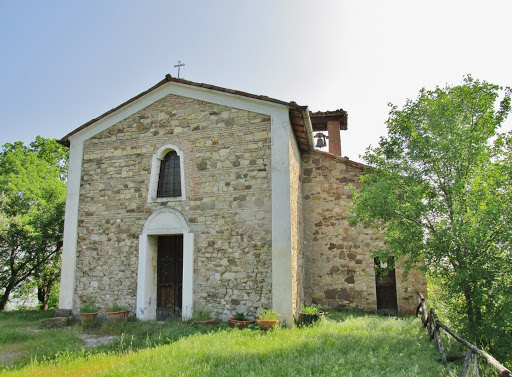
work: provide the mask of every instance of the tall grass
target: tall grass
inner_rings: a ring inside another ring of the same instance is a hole
[[[443,376],[447,374],[437,359],[438,353],[428,342],[418,320],[411,318],[392,318],[369,314],[345,313],[330,313],[329,318],[314,326],[290,329],[279,329],[265,333],[252,329],[239,330],[220,325],[213,327],[184,325],[176,321],[163,325],[141,322],[105,325],[95,330],[101,333],[123,333],[122,337],[114,344],[92,352],[68,352],[59,354],[55,359],[31,364],[18,370],[4,372],[5,376],[214,376],[424,376]]]

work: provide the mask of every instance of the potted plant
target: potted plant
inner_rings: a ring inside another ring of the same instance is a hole
[[[113,304],[113,305],[108,308],[107,308],[105,313],[108,320],[115,322],[120,321],[125,321],[128,317],[130,311],[116,303]]]
[[[193,315],[191,319],[192,320],[194,324],[213,325],[215,320],[212,316],[212,311],[210,308],[204,307],[195,307]]]
[[[279,321],[279,315],[276,310],[270,309],[265,309],[259,313],[257,317],[256,322],[261,330],[266,331],[274,327]]]
[[[228,319],[230,327],[235,328],[242,329],[246,327],[253,322],[242,313],[238,312],[237,312],[233,317]]]
[[[80,310],[80,317],[82,322],[85,322],[92,321],[96,320],[98,313],[98,307],[91,301],[86,301],[81,305]]]
[[[299,322],[302,324],[309,325],[313,323],[318,321],[324,314],[319,306],[312,304],[305,304],[301,310],[300,309],[299,318]]]

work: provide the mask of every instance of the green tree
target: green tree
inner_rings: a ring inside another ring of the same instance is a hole
[[[23,283],[31,280],[37,284],[42,308],[46,308],[52,285],[57,278],[62,241],[68,150],[53,139],[45,139],[38,136],[28,147],[19,142],[5,144],[0,155],[0,311],[4,309],[12,291]]]
[[[510,90],[466,76],[462,85],[427,90],[422,89],[415,100],[408,100],[402,109],[392,105],[387,123],[388,135],[381,138],[378,147],[368,147],[364,157],[368,167],[361,181],[361,189],[354,193],[352,222],[385,229],[387,250],[375,250],[375,254],[382,257],[393,255],[399,258],[406,257],[406,268],[420,265],[441,287],[445,295],[443,299],[449,310],[451,323],[472,340],[495,351],[502,349],[500,342],[506,341],[510,350],[512,269],[512,138],[510,133],[500,133],[499,128],[511,110]]]

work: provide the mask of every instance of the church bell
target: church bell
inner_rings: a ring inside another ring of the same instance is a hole
[[[318,148],[322,148],[326,146],[326,140],[327,136],[324,134],[320,132],[313,137],[318,139],[317,140],[315,147]]]

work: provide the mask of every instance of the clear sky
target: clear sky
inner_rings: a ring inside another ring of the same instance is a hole
[[[388,101],[401,106],[407,98],[415,98],[421,87],[460,83],[464,74],[502,85],[512,86],[511,29],[512,1],[398,0],[379,1],[229,0],[134,1],[126,0],[48,1],[0,0],[0,144],[19,140],[30,142],[37,135],[60,138],[77,127],[154,85],[168,73],[178,75],[173,66],[180,59],[186,64],[181,73],[182,78],[265,95],[309,106],[313,111],[343,108],[349,113],[349,130],[342,133],[342,154],[356,161],[370,143],[375,145],[386,131],[385,122],[388,112]]]

